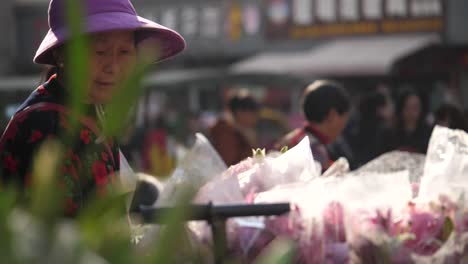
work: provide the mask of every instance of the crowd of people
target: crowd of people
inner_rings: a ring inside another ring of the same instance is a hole
[[[311,149],[315,159],[321,164],[324,171],[339,157],[346,157],[354,170],[384,153],[396,150],[425,154],[433,127],[437,125],[468,131],[468,120],[459,107],[449,103],[443,103],[432,113],[427,113],[423,97],[414,89],[405,89],[395,92],[393,96],[384,90],[375,89],[364,93],[356,99],[352,99],[343,85],[334,81],[323,80],[314,82],[304,89],[301,100],[296,104],[301,105],[303,125],[299,127],[292,127],[290,132],[275,139],[276,143],[268,146],[260,144],[258,129],[259,112],[263,104],[246,89],[232,91],[226,103],[226,111],[220,114],[216,122],[201,132],[207,135],[214,147],[228,166],[233,165],[252,155],[252,149],[267,147],[267,151],[280,149],[286,146],[290,148],[299,142],[303,137],[308,136],[311,143]],[[146,135],[142,160],[147,162],[150,155],[148,149],[154,129],[150,130]],[[156,145],[165,149],[168,154],[175,152],[159,140]],[[165,176],[176,165],[171,163],[172,167],[166,167]],[[170,133],[163,136],[168,142],[172,140]],[[155,164],[167,164],[168,160],[152,163]],[[154,174],[154,170],[144,167],[143,169]],[[194,118],[191,123],[200,121]],[[159,133],[165,130],[159,127]],[[202,126],[196,126],[200,131]]]

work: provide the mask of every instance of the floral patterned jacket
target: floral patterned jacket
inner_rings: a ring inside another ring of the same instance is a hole
[[[45,140],[52,138],[60,140],[61,136],[70,127],[67,109],[64,105],[66,96],[66,90],[60,84],[54,75],[44,84],[37,88],[19,108],[10,121],[0,140],[0,191],[2,185],[11,184],[18,184],[26,195],[31,182],[32,163],[34,155]],[[115,172],[119,171],[119,150],[117,145],[109,141],[96,141],[99,134],[95,119],[97,120],[94,107],[90,106],[85,117],[80,118],[79,137],[73,140],[71,144],[66,145],[65,155],[59,169],[59,184],[64,190],[66,195],[65,208],[65,215],[73,216],[86,202],[93,194],[102,195],[111,191],[116,180]]]

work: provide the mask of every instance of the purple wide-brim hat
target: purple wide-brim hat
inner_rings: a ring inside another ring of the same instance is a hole
[[[135,10],[129,0],[81,0],[85,3],[86,17],[84,20],[84,32],[88,34],[120,30],[126,30],[135,31],[136,43],[138,48],[144,41],[158,46],[158,52],[153,61],[158,62],[174,56],[183,51],[186,47],[186,43],[183,37],[175,31],[166,27],[137,15]],[[53,50],[63,44],[68,40],[69,34],[68,29],[64,22],[64,0],[51,0],[49,8],[49,23],[50,29],[38,49],[33,61],[38,64],[57,65],[53,55]]]

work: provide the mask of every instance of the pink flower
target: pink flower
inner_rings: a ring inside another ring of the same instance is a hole
[[[445,217],[429,212],[419,210],[413,207],[410,212],[406,220],[402,222],[400,228],[414,235],[414,239],[407,240],[405,243],[405,247],[409,248],[414,252],[421,255],[433,255],[440,247],[441,237],[443,233],[443,228]]]
[[[413,198],[418,196],[419,192],[419,187],[420,189],[419,183],[411,183],[411,186]]]
[[[329,203],[326,207],[322,213],[323,220],[324,226],[324,239],[328,242],[344,242],[346,241],[344,221],[343,220],[344,213],[342,205],[338,202],[334,201]]]
[[[384,231],[385,233],[390,235],[394,235],[396,231],[396,227],[392,216],[392,212],[389,208],[384,215],[381,210],[376,210],[376,215],[370,219],[370,221],[374,226],[374,230],[380,231]]]
[[[326,263],[349,263],[349,251],[348,244],[345,242],[341,242],[339,243],[327,243],[325,246],[325,253]]]

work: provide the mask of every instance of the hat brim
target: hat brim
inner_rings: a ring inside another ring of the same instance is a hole
[[[154,42],[158,46],[159,50],[158,54],[153,61],[158,62],[172,57],[183,51],[186,47],[186,43],[183,37],[175,31],[159,24],[144,18],[133,14],[120,12],[109,12],[105,13],[101,13],[88,16],[86,20],[85,33],[89,34],[103,32],[119,30],[131,30],[136,32],[136,40],[137,46],[142,43],[148,41]],[[63,44],[68,40],[69,35],[67,28],[59,28],[54,30],[50,29],[40,45],[37,51],[33,61],[38,64],[56,65],[52,52],[57,47]]]

